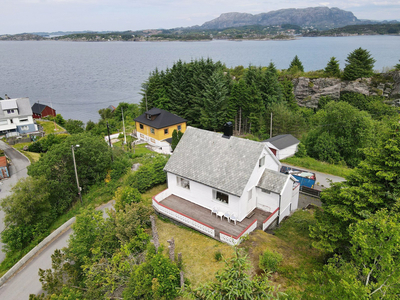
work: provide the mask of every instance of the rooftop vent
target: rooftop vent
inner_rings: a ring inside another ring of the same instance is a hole
[[[232,122],[228,122],[224,124],[223,136],[224,138],[228,138],[229,139],[233,134],[233,126]]]

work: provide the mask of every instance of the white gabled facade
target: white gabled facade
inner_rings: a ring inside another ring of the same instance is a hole
[[[254,230],[257,226],[265,229],[276,220],[279,222],[298,207],[298,187],[296,191],[296,179],[290,175],[280,173],[281,164],[278,159],[265,144],[189,127],[185,133],[164,169],[167,174],[168,189],[162,193],[166,195],[174,195],[208,210],[216,212],[234,214],[238,222],[244,222],[246,217],[251,218],[254,210],[258,209],[271,214],[262,224],[253,223],[246,228],[245,232]],[[153,202],[153,206],[160,212],[163,198],[159,194]],[[220,240],[231,239],[230,235],[220,232]],[[239,242],[237,237],[234,243]],[[193,227],[192,223],[187,225]]]
[[[11,135],[15,135],[37,131],[37,126],[34,122],[32,115],[32,111],[30,105],[29,98],[19,98],[17,99],[9,99],[0,101],[0,132],[4,133],[8,133]]]

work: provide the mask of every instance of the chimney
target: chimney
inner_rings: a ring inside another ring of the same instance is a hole
[[[232,122],[228,122],[224,124],[223,136],[224,138],[228,138],[229,139],[233,134],[233,126]]]

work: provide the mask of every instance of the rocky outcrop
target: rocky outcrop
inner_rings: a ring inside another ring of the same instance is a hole
[[[236,27],[248,25],[259,25],[264,26],[288,24],[296,25],[304,27],[312,26],[321,29],[335,28],[350,25],[360,24],[363,22],[356,18],[352,12],[342,10],[338,8],[318,7],[308,7],[310,8],[298,9],[291,8],[289,9],[283,9],[254,15],[246,13],[239,13],[235,12],[222,14],[217,18],[207,22],[202,25],[201,28],[208,29],[222,29],[232,27]]]
[[[361,78],[354,81],[343,81],[337,78],[325,78],[311,79],[304,77],[297,78],[293,80],[295,97],[299,105],[302,106],[314,108],[318,107],[320,97],[324,96],[328,96],[334,100],[338,100],[343,93],[359,93],[368,96],[378,95],[386,97],[389,103],[400,107],[400,71],[381,74],[376,78]]]

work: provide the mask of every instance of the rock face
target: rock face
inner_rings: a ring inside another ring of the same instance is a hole
[[[378,95],[386,97],[389,103],[400,107],[400,71],[396,72],[390,72],[385,74],[381,74],[381,80],[377,81],[370,78],[361,78],[354,81],[343,81],[337,78],[325,78],[311,79],[304,77],[297,78],[293,80],[295,97],[299,105],[312,108],[317,108],[321,96],[328,96],[334,100],[338,100],[343,93],[359,93],[368,96]]]
[[[341,27],[348,25],[360,24],[363,22],[356,18],[352,12],[345,11],[338,8],[318,7],[309,7],[311,8],[297,9],[283,9],[255,15],[244,13],[240,13],[234,12],[221,14],[221,16],[208,22],[204,23],[201,27],[205,29],[222,29],[232,27],[236,27],[248,25],[260,25],[264,26],[288,24],[303,26],[313,26],[319,29],[327,29]]]

